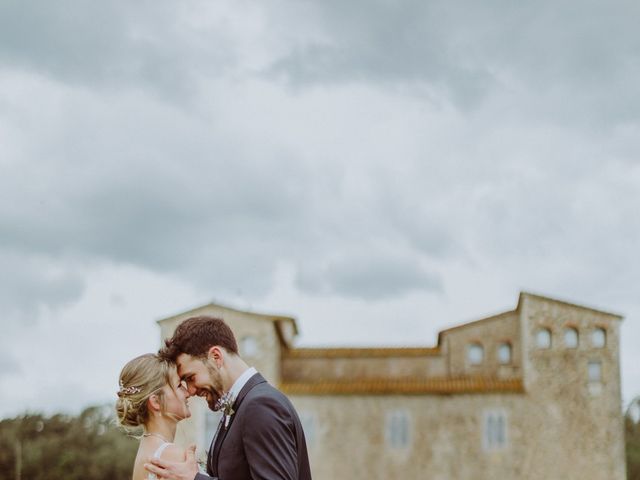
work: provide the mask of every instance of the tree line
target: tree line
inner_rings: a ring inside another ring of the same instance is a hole
[[[23,479],[36,480],[110,480],[131,478],[132,468],[137,449],[138,441],[128,435],[116,424],[112,406],[94,406],[86,409],[76,416],[58,414],[50,416],[44,416],[40,414],[26,414],[15,418],[0,420],[0,480],[19,480]]]
[[[631,415],[628,410],[625,419],[625,435],[626,449],[627,479],[629,480],[640,480],[640,417]]]

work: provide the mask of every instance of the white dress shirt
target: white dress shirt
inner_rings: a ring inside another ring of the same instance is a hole
[[[253,377],[256,373],[257,375],[257,371],[254,367],[250,367],[236,380],[229,391],[229,395],[232,403],[233,403],[242,389],[252,376]]]

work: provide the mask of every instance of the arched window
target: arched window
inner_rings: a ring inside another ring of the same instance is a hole
[[[470,365],[478,365],[482,363],[484,358],[484,350],[481,344],[477,343],[473,343],[468,345],[467,350],[467,359]]]
[[[504,342],[499,345],[498,350],[498,359],[499,363],[503,365],[506,364],[510,364],[512,360],[512,345],[508,342]]]
[[[540,328],[536,334],[536,344],[539,349],[549,349],[551,346],[551,331],[547,328]]]
[[[578,329],[571,327],[567,327],[564,331],[564,343],[565,347],[570,348],[577,348],[579,343],[579,338]]]
[[[604,348],[606,345],[606,329],[598,327],[592,331],[591,339],[591,343],[593,347],[600,348]]]

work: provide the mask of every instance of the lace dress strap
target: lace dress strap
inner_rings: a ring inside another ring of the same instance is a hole
[[[161,456],[164,450],[170,445],[172,445],[172,443],[164,442],[154,453],[153,458],[159,459]],[[157,476],[153,473],[149,473],[147,477],[147,480],[157,480]]]

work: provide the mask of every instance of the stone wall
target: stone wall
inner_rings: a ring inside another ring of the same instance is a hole
[[[284,356],[282,363],[282,378],[287,381],[314,382],[318,381],[374,379],[384,377],[390,377],[398,379],[442,377],[446,376],[446,365],[444,356],[403,357],[399,356],[382,358],[378,357],[338,358],[288,358]]]
[[[535,456],[539,462],[553,461],[562,465],[566,464],[569,472],[578,470],[600,472],[600,479],[606,471],[609,479],[625,479],[624,460],[624,444],[619,362],[619,333],[620,317],[581,307],[534,296],[524,296],[521,308],[521,323],[523,327],[523,342],[528,346],[524,365],[526,390],[535,403],[544,406],[542,410],[531,412],[546,429],[551,424],[563,425],[562,429],[550,430],[558,433],[555,438],[549,438],[555,445],[568,443],[574,446],[570,463],[553,451]],[[571,348],[564,343],[564,332],[567,327],[576,329],[579,334],[577,348]],[[549,348],[540,348],[537,343],[537,334],[542,327],[551,331],[551,344]],[[606,344],[602,347],[594,346],[591,337],[595,328],[603,328],[606,333]],[[589,362],[599,362],[601,366],[601,377],[599,381],[589,380]]]
[[[425,396],[292,396],[292,400],[305,422],[308,433],[310,459],[314,480],[395,478],[442,480],[509,480],[513,479],[594,480],[624,480],[624,460],[611,453],[611,447],[620,431],[608,428],[599,415],[576,420],[570,410],[525,394]],[[404,411],[410,420],[410,441],[408,448],[393,448],[388,439],[388,416],[397,411]],[[488,448],[484,439],[486,415],[499,411],[506,419],[506,445],[502,448]],[[576,429],[576,421],[582,422],[594,437],[585,438],[585,429]],[[605,427],[601,433],[596,432],[601,426]]]
[[[516,377],[521,376],[522,354],[520,332],[519,316],[517,311],[512,311],[457,327],[442,332],[440,340],[448,356],[447,363],[449,375],[455,377],[476,375],[497,377],[501,378]],[[473,365],[468,362],[467,351],[470,344],[482,345],[484,353],[484,360],[478,365]],[[498,347],[503,343],[508,343],[511,347],[511,362],[502,366],[498,361]]]

